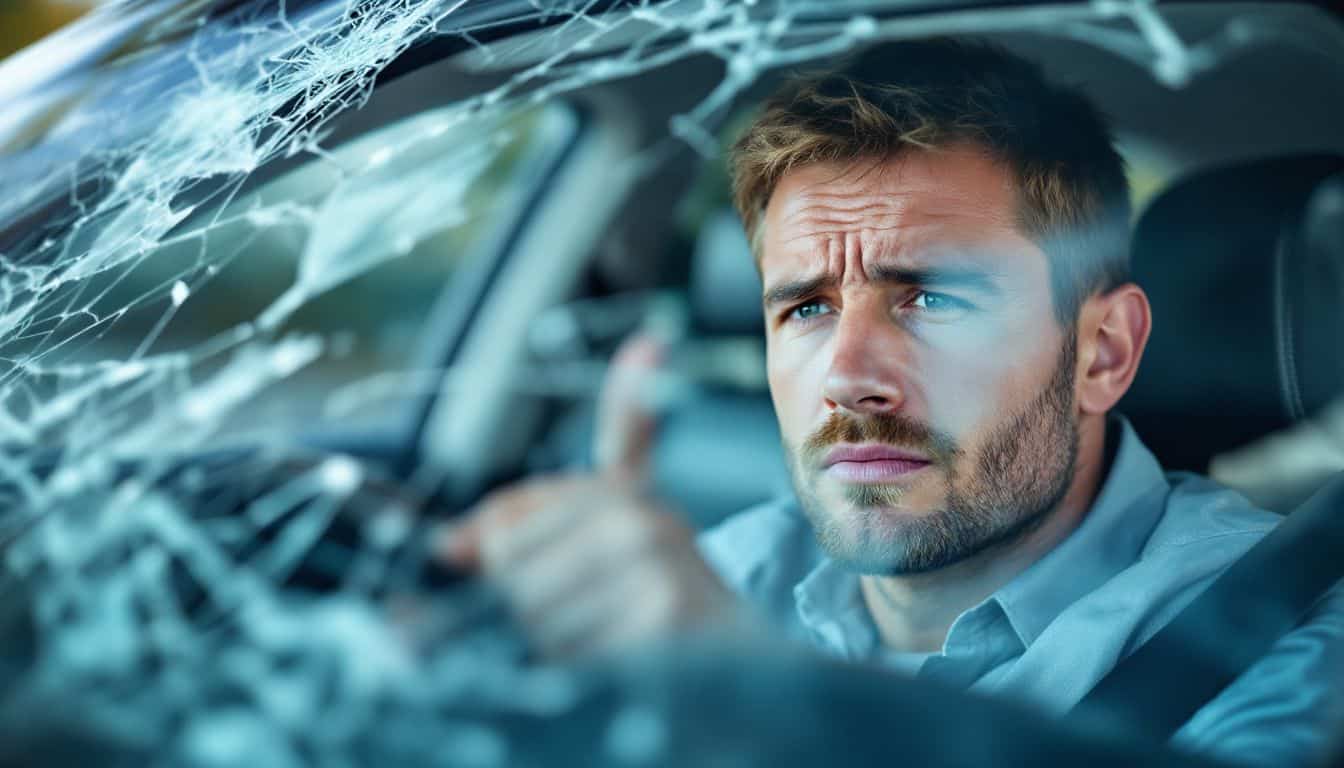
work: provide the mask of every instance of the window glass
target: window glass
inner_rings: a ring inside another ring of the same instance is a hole
[[[355,428],[386,426],[433,386],[437,353],[447,347],[446,330],[429,322],[435,303],[472,260],[496,256],[499,239],[518,220],[528,196],[574,131],[574,117],[566,108],[555,104],[486,118],[462,120],[460,110],[430,111],[396,122],[339,147],[211,213],[213,220],[188,221],[181,229],[193,233],[167,243],[130,272],[116,277],[99,303],[109,311],[130,310],[79,355],[92,360],[180,352],[190,358],[193,377],[237,361],[211,351],[230,347],[242,336],[301,339],[316,355],[298,371],[268,386],[226,426],[226,433],[293,432],[297,426]],[[141,295],[158,299],[141,304]]]

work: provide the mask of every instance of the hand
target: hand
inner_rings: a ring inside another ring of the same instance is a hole
[[[743,629],[750,625],[737,601],[697,553],[693,532],[679,517],[642,493],[656,420],[641,399],[663,350],[653,339],[636,335],[618,350],[599,399],[596,453],[600,469],[597,474],[548,477],[525,482],[490,494],[449,534],[441,549],[448,562],[457,568],[477,571],[498,586],[535,647],[548,658],[561,659],[615,650],[669,634],[701,630]]]

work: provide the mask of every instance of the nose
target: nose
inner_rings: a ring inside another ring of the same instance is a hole
[[[843,408],[859,414],[888,414],[897,412],[906,404],[902,368],[906,359],[908,341],[885,312],[870,312],[865,309],[854,308],[842,313],[833,338],[833,352],[823,387],[823,397],[828,410]]]

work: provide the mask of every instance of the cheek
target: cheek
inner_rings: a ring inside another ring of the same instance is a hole
[[[963,441],[987,424],[998,420],[1006,413],[1014,412],[1012,393],[1025,390],[1023,382],[1032,376],[1032,367],[1027,362],[1036,355],[1036,344],[1029,350],[1023,350],[1022,335],[1005,333],[962,337],[954,343],[932,344],[924,348],[914,368],[918,373],[930,424]]]
[[[794,447],[816,427],[817,412],[821,407],[825,367],[823,357],[801,344],[775,344],[767,342],[767,375],[770,392],[783,438]]]

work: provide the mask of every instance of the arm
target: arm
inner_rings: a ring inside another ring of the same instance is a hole
[[[1324,756],[1338,753],[1344,746],[1344,583],[1339,583],[1321,599],[1297,629],[1280,639],[1269,653],[1202,709],[1172,738],[1176,746],[1242,764],[1272,766],[1318,765]]]

